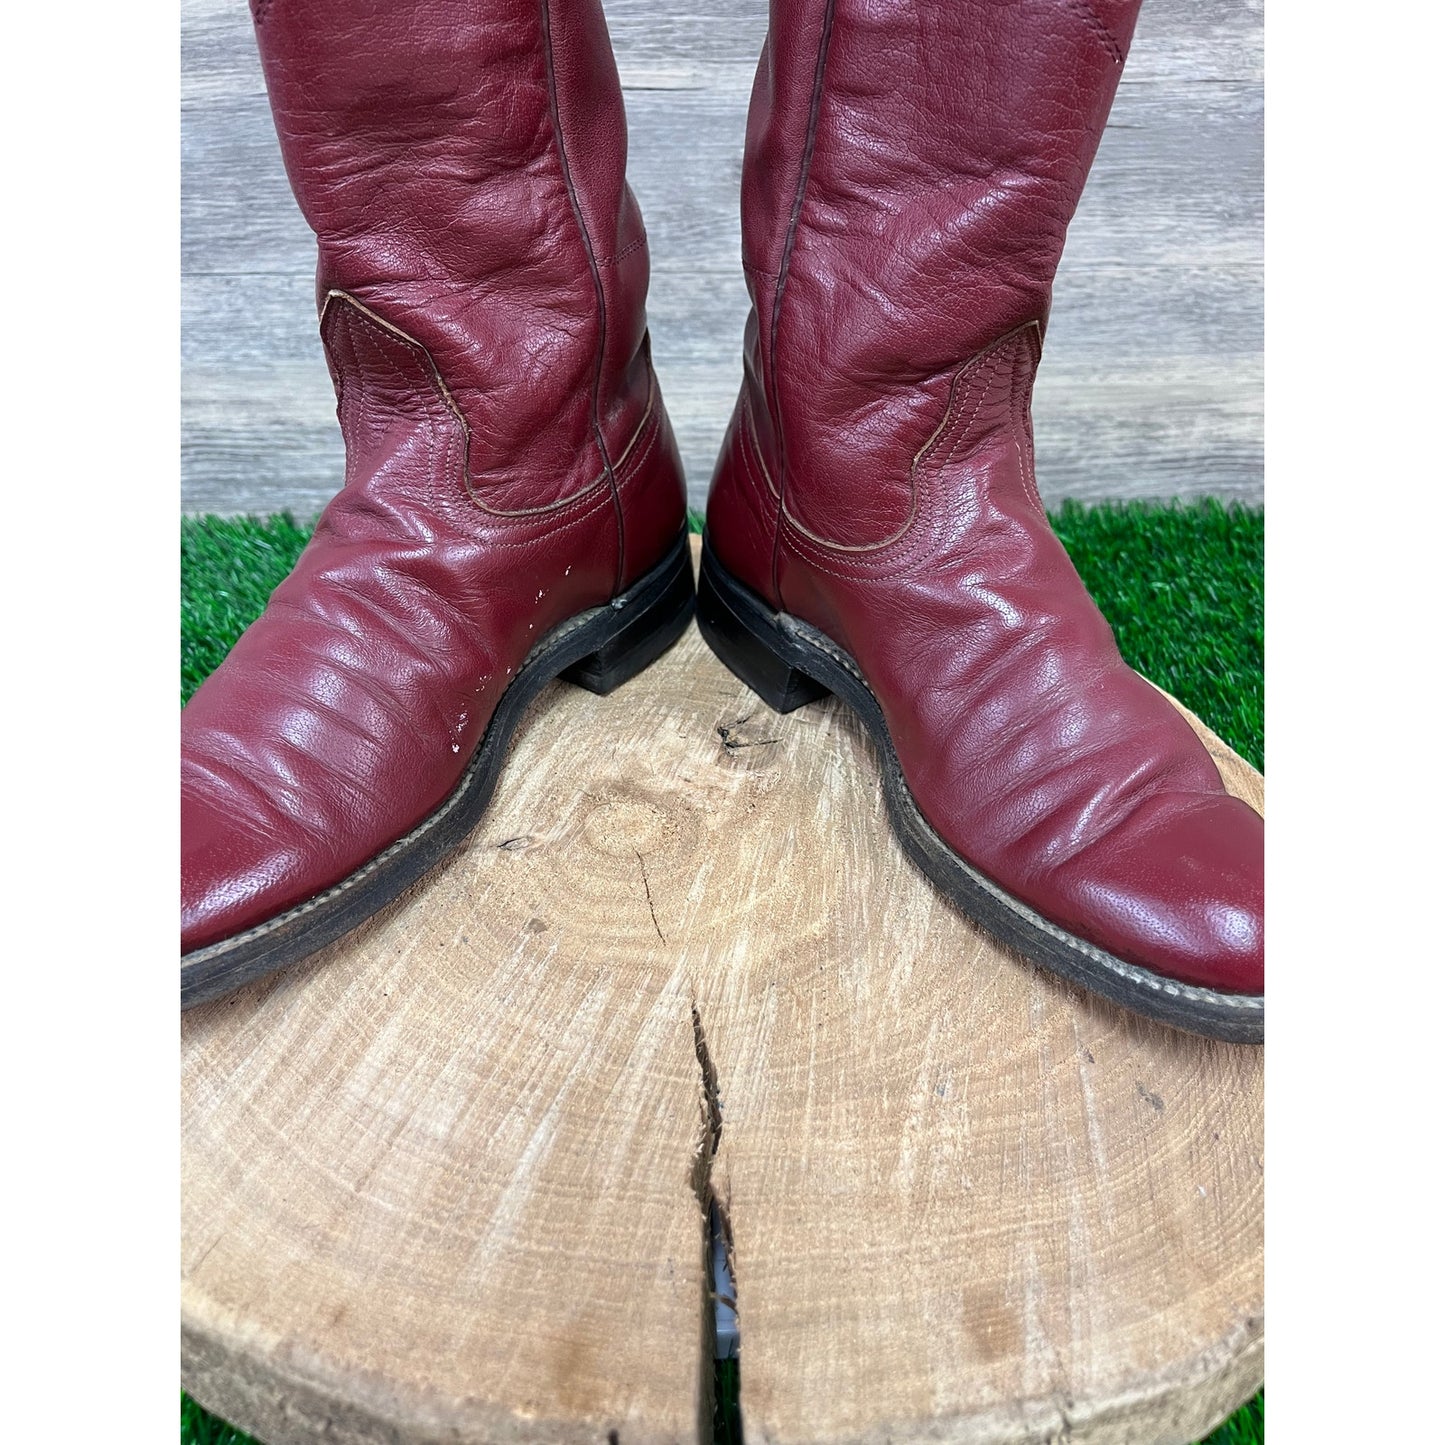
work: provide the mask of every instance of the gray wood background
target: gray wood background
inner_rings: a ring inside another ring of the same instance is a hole
[[[1262,0],[1147,0],[1116,104],[1065,253],[1035,406],[1039,479],[1045,500],[1204,494],[1262,500]],[[340,483],[343,463],[330,383],[316,335],[312,240],[290,194],[274,138],[245,0],[182,0],[182,506],[187,512],[293,512],[313,516]],[[740,378],[739,346],[747,305],[739,262],[738,186],[747,99],[766,24],[766,0],[607,0],[630,123],[629,174],[650,231],[653,271],[649,308],[656,363],[678,434],[693,498],[700,504]]]

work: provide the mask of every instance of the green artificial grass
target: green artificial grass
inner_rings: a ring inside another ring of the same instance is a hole
[[[300,526],[287,514],[263,519],[183,518],[181,526],[181,690],[183,703],[220,662],[243,630],[262,610],[271,592],[291,570],[312,529]]]
[[[1264,1425],[1264,1390],[1261,1389],[1237,1411],[1217,1427],[1201,1445],[1263,1445],[1265,1436]]]
[[[1189,707],[1255,767],[1263,767],[1263,600],[1264,518],[1262,509],[1222,505],[1212,499],[1185,505],[1136,502],[1088,507],[1067,501],[1052,517],[1054,526],[1092,595],[1113,627],[1127,662]]]
[[[180,1430],[181,1445],[261,1445],[254,1438],[241,1432],[203,1409],[198,1403],[182,1392],[181,1397]]]
[[[1254,765],[1263,766],[1263,511],[1209,501],[1186,504],[1133,503],[1087,507],[1067,502],[1053,516],[1054,526],[1097,603],[1114,628],[1125,659],[1189,707]],[[183,701],[218,663],[295,561],[310,531],[285,515],[264,519],[189,518],[182,522],[181,692]],[[182,1394],[181,1445],[260,1445],[209,1414]],[[716,1445],[738,1445],[741,1439],[737,1406],[740,1370],[736,1362],[722,1362],[717,1369]],[[1262,1445],[1265,1436],[1262,1391],[1210,1434],[1204,1445]],[[701,518],[691,513],[695,531]]]

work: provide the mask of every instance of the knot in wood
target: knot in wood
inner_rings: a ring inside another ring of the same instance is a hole
[[[583,823],[584,835],[591,846],[604,854],[629,860],[670,849],[677,832],[676,823],[664,808],[644,799],[612,798],[602,802],[589,813]]]

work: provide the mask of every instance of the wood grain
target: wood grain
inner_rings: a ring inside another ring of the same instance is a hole
[[[485,823],[452,861],[353,936],[300,968],[185,1016],[182,1029],[183,1383],[205,1404],[274,1445],[308,1442],[671,1441],[698,1438],[709,1378],[703,1205],[714,1196],[730,1228],[741,1329],[742,1405],[749,1440],[769,1442],[1193,1442],[1262,1380],[1262,1051],[1206,1042],[1137,1020],[1052,979],[995,946],[935,893],[891,839],[872,749],[853,716],[831,701],[777,717],[717,663],[693,631],[655,667],[607,699],[555,684],[528,714]],[[1261,778],[1194,719],[1233,791],[1262,807]]]
[[[1259,500],[1262,492],[1262,0],[1149,0],[1061,268],[1036,407],[1040,480],[1045,499],[1214,494]],[[313,241],[289,193],[272,129],[246,7],[238,0],[182,0],[182,479],[186,510],[315,513],[338,486],[343,471],[333,396],[315,335]],[[680,0],[610,0],[607,7],[631,124],[629,173],[648,224],[654,266],[649,305],[656,363],[678,434],[694,500],[701,501],[738,384],[746,298],[739,262],[738,186],[748,93],[766,26],[766,0],[697,8]]]

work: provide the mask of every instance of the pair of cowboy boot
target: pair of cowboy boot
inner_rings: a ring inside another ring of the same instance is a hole
[[[1029,403],[1056,267],[1128,51],[1138,0],[774,0],[748,121],[742,200],[744,267],[751,298],[742,387],[710,491],[696,610],[702,635],[739,678],[784,712],[831,691],[855,708],[876,741],[892,822],[909,855],[961,909],[1027,957],[1152,1018],[1228,1040],[1263,1038],[1262,819],[1226,792],[1211,758],[1169,701],[1129,669],[1046,520],[1034,480]],[[538,689],[558,675],[604,693],[639,672],[681,635],[694,608],[681,467],[647,350],[645,231],[626,184],[623,101],[598,0],[440,0],[367,8],[355,0],[252,0],[258,40],[289,177],[319,243],[318,304],[346,447],[347,475],[290,578],[183,712],[182,1001],[196,1002],[313,952],[386,904],[460,841],[484,811],[517,719]]]

